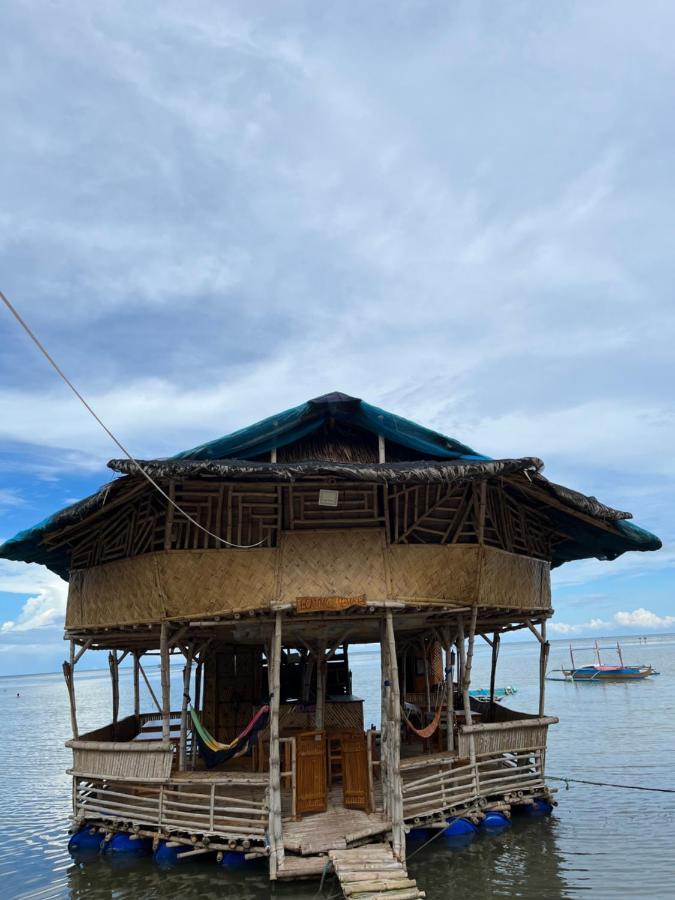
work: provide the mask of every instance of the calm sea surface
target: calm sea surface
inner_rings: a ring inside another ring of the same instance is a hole
[[[61,675],[0,678],[0,719],[5,747],[0,772],[0,898],[234,898],[315,898],[318,882],[269,885],[265,866],[254,864],[243,873],[229,873],[215,864],[196,861],[162,872],[151,859],[121,864],[102,859],[76,865],[65,851],[70,807],[69,752],[64,747],[70,729],[65,687]],[[409,859],[409,870],[430,899],[499,897],[548,898],[584,897],[675,898],[675,794],[658,793],[552,782],[558,789],[559,807],[547,819],[515,819],[512,828],[498,835],[481,834],[465,849],[451,849],[438,840]],[[627,640],[623,642],[625,662],[651,662],[661,676],[634,684],[575,684],[547,682],[547,713],[558,715],[562,722],[549,730],[548,775],[675,789],[675,637],[649,638],[647,645]],[[497,684],[516,686],[518,693],[507,701],[511,707],[533,712],[537,705],[538,644],[502,644]],[[110,684],[107,672],[77,673],[78,706],[81,730],[108,723],[110,716]],[[379,656],[375,653],[351,654],[355,692],[366,699],[366,724],[379,721]],[[481,647],[474,664],[474,685],[487,685],[489,666],[487,647]],[[121,678],[121,714],[131,710],[129,673]],[[564,642],[552,643],[551,669],[567,661]],[[326,882],[323,897],[340,896],[334,879]],[[420,842],[409,842],[409,858]]]

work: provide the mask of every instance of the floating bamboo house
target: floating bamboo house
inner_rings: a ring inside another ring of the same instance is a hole
[[[658,550],[659,539],[627,521],[629,516],[543,478],[538,458],[490,460],[456,441],[344,394],[333,393],[171,458],[140,463],[167,495],[165,499],[127,459],[108,463],[122,477],[1,546],[0,557],[44,564],[70,582],[65,629],[71,652],[64,668],[70,701],[74,825],[96,826],[109,841],[120,834],[177,848],[179,856],[231,851],[268,859],[271,880],[320,874],[330,858],[344,884],[365,866],[382,896],[386,883],[420,896],[405,871],[406,833],[413,827],[438,827],[457,817],[476,823],[489,814],[551,797],[545,782],[546,732],[558,720],[545,712],[546,624],[551,614],[550,568],[588,556],[610,560],[629,550]],[[495,703],[495,672],[502,633],[527,629],[540,644],[538,709],[525,713]],[[108,652],[113,681],[110,723],[84,734],[78,728],[75,673],[85,653]],[[381,725],[368,728],[350,677],[349,649],[358,644],[378,644],[381,651]],[[485,702],[469,696],[475,640],[484,639],[492,648],[490,695]],[[119,717],[119,666],[125,658],[133,664],[134,705],[132,714]],[[154,655],[161,663],[161,690],[146,672]],[[180,704],[170,705],[177,679]]]

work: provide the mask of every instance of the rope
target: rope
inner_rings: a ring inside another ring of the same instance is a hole
[[[259,546],[264,543],[265,539],[250,545],[242,545],[231,542],[214,533],[202,525],[180,507],[143,468],[100,418],[71,381],[65,374],[2,291],[0,291],[0,297],[8,309],[29,337],[61,378],[116,445],[132,463],[143,477],[182,515],[192,524],[206,534],[223,544],[238,549],[251,549]]]
[[[439,828],[435,834],[423,844],[419,847],[415,849],[412,853],[408,854],[406,858],[406,862],[409,860],[426,847],[439,836],[444,833],[445,829]]]
[[[651,792],[671,793],[675,793],[675,788],[663,788],[602,782],[549,775],[547,774],[545,779],[564,782],[568,785],[571,783],[575,783],[599,786],[604,786],[627,789],[639,790]]]

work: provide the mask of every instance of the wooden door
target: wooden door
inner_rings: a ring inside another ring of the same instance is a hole
[[[366,736],[364,732],[343,732],[341,736],[342,756],[343,803],[345,807],[368,810],[370,806]]]
[[[301,733],[296,740],[296,810],[297,814],[326,811],[327,806],[326,755],[326,746],[325,731]]]

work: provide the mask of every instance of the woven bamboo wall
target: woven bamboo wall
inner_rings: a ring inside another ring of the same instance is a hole
[[[416,604],[473,605],[518,609],[542,609],[550,607],[549,563],[489,547],[473,545],[386,545],[383,529],[310,532],[285,532],[279,548],[244,551],[174,551],[151,553],[72,573],[66,623],[68,628],[104,626],[160,621],[164,618],[217,615],[250,609],[269,609],[272,600],[295,603],[300,597],[328,597],[407,600]]]
[[[294,602],[298,596],[357,597],[363,595],[372,598],[383,598],[387,596],[387,583],[385,565],[385,544],[384,531],[379,529],[361,530],[351,530],[285,533],[281,539],[278,595],[280,602]]]

